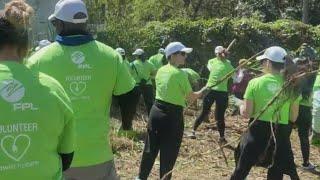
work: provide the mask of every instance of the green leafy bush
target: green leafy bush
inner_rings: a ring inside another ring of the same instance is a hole
[[[312,26],[304,24],[299,21],[287,20],[280,20],[273,22],[266,23],[253,19],[237,19],[224,18],[220,19],[215,19],[191,21],[186,19],[177,19],[164,22],[152,21],[142,28],[134,27],[127,27],[107,26],[106,31],[98,33],[98,39],[115,48],[121,46],[131,53],[135,48],[140,47],[144,48],[148,55],[155,54],[159,47],[165,47],[171,41],[180,41],[189,46],[194,48],[194,52],[190,56],[190,66],[197,70],[208,62],[206,61],[214,56],[214,47],[218,45],[222,45],[226,47],[233,39],[237,39],[237,42],[231,50],[230,58],[235,65],[240,58],[248,58],[258,52],[272,45],[279,45],[284,47],[289,50],[296,50],[305,41],[316,48],[320,48],[320,26]]]

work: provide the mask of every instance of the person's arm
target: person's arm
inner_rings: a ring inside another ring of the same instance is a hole
[[[65,171],[70,168],[73,158],[74,154],[74,152],[70,153],[64,154],[63,153],[59,153],[62,163],[62,170]]]
[[[299,112],[299,104],[298,102],[294,102],[294,104],[293,102],[290,108],[290,122],[295,123],[295,122],[297,119]]]
[[[249,119],[247,118],[251,118],[253,111],[253,101],[246,99],[245,98],[243,105],[240,106],[240,112],[243,117]]]
[[[244,99],[243,103],[240,107],[240,111],[241,115],[245,118],[251,118],[253,114],[254,110],[254,105],[253,101],[255,98],[255,84],[256,84],[254,80],[250,81],[246,89],[246,91],[244,95]]]
[[[207,89],[207,88],[205,85],[201,90],[194,92],[189,93],[187,97],[187,98],[189,102],[193,102],[197,99],[201,98]]]

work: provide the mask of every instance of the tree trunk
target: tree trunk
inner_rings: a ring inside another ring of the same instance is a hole
[[[303,0],[303,4],[302,15],[302,22],[306,24],[310,23],[309,22],[309,12],[310,8],[309,7],[310,3],[309,0]]]

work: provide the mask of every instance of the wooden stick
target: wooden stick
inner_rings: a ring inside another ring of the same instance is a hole
[[[236,39],[234,39],[229,45],[226,50],[229,51],[230,51],[230,50],[235,43],[236,41]]]

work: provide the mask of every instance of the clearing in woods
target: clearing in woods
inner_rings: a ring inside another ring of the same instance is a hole
[[[197,134],[197,139],[192,139],[184,137],[180,152],[173,173],[172,179],[183,180],[211,180],[215,179],[224,180],[228,180],[234,168],[234,160],[232,148],[223,148],[225,158],[217,143],[218,138],[218,134],[213,116],[210,116],[210,123],[203,123],[199,128]],[[117,171],[123,180],[132,180],[137,176],[139,168],[143,147],[144,146],[143,141],[145,135],[147,118],[146,115],[138,114],[134,121],[134,129],[138,132],[135,138],[128,138],[116,135],[120,124],[118,118],[112,118],[112,124],[111,141],[115,155],[115,162],[117,167]],[[227,115],[226,120],[226,137],[229,142],[236,141],[242,132],[245,131],[248,121],[238,116],[231,116]],[[302,170],[301,167],[302,161],[302,157],[300,149],[300,142],[296,130],[293,130],[291,140],[299,175],[302,180],[310,180],[319,179],[319,176]],[[267,169],[256,167],[251,170],[248,180],[261,180],[266,179]],[[189,109],[185,114],[185,132],[190,132],[191,128],[196,116],[199,112]],[[315,147],[311,146],[310,161],[317,164],[320,160],[319,152]],[[149,179],[159,179],[159,157],[155,163]],[[238,143],[232,143],[231,146],[235,147]],[[227,158],[228,165],[226,164],[225,157]],[[290,179],[289,177],[285,177],[285,179]]]

